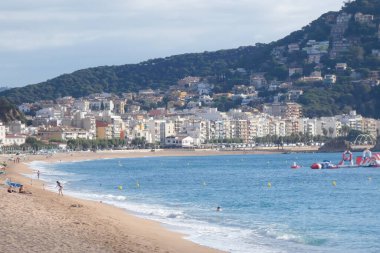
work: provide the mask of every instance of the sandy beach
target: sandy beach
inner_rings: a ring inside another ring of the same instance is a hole
[[[129,158],[152,156],[194,156],[217,155],[250,154],[260,154],[269,153],[265,151],[210,151],[156,150],[155,152],[147,151],[119,151],[89,152],[58,153],[51,156],[36,155],[21,157],[20,162],[16,163],[8,160],[17,156],[4,155],[0,157],[0,161],[7,161],[8,164],[5,175],[0,175],[0,215],[1,219],[0,234],[0,252],[135,252],[179,252],[184,253],[189,252],[221,252],[216,250],[201,246],[183,239],[181,234],[169,231],[162,227],[160,223],[151,221],[136,217],[119,208],[96,202],[77,199],[66,196],[60,197],[57,193],[44,190],[43,182],[35,179],[32,180],[21,175],[34,173],[26,164],[33,161],[57,162],[89,160],[111,158]],[[3,183],[6,178],[24,185],[26,191],[32,193],[8,193],[7,188]]]
[[[57,193],[43,190],[43,182],[24,177],[19,173],[32,173],[25,163],[37,160],[54,162],[123,157],[135,157],[165,155],[181,155],[171,152],[104,152],[100,153],[84,152],[70,153],[56,154],[52,157],[40,156],[29,156],[21,159],[20,163],[14,163],[8,160],[7,174],[0,177],[0,217],[1,222],[0,231],[0,252],[147,252],[220,252],[191,242],[183,239],[181,234],[171,232],[163,228],[159,223],[135,217],[129,214],[124,210],[101,203],[76,199],[66,196],[60,197]],[[6,177],[24,185],[27,192],[32,194],[14,193],[8,193],[6,186],[2,184]],[[10,156],[3,156],[0,161],[5,161]]]

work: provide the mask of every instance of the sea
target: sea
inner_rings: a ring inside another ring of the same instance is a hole
[[[33,169],[41,171],[41,179],[46,181],[46,187],[56,192],[55,183],[58,179],[64,186],[64,194],[83,199],[103,202],[124,209],[128,212],[140,217],[160,222],[165,228],[185,234],[185,238],[199,244],[233,253],[268,252],[328,252],[337,253],[380,252],[380,168],[354,168],[314,170],[310,169],[311,163],[327,160],[338,163],[342,154],[334,153],[296,153],[290,154],[203,156],[152,157],[94,160],[90,161],[48,163],[35,161],[30,164]],[[303,166],[298,169],[291,169],[293,161]]]

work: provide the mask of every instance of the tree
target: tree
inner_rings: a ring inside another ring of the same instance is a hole
[[[329,135],[331,138],[334,133],[334,128],[333,127],[329,127],[328,131],[329,133]]]
[[[145,147],[146,143],[146,141],[145,137],[140,137],[142,138],[136,137],[138,138],[133,139],[131,143],[133,145],[140,147]]]
[[[341,128],[341,132],[342,136],[347,136],[350,130],[350,127],[346,125],[343,125]]]

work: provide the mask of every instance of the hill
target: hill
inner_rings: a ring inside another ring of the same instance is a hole
[[[276,81],[293,83],[293,89],[302,89],[305,93],[296,101],[303,105],[305,116],[328,116],[354,109],[364,116],[380,118],[380,87],[377,81],[380,77],[380,0],[358,0],[345,3],[340,12],[328,12],[306,26],[275,42],[212,52],[186,54],[150,60],[136,64],[130,64],[119,66],[105,66],[80,70],[69,74],[65,74],[42,83],[12,89],[1,92],[0,96],[5,96],[15,103],[30,102],[42,99],[53,99],[65,96],[81,97],[98,92],[110,92],[118,94],[125,92],[132,92],[148,88],[164,90],[186,76],[201,76],[214,84],[214,93],[230,91],[235,84],[249,84],[252,80],[252,74],[262,74],[268,84]],[[269,85],[257,88],[264,101],[272,101],[274,96],[284,91],[268,92]],[[328,85],[317,78],[330,74],[336,76],[336,83]],[[337,63],[345,63],[347,67],[337,70]],[[242,68],[242,72],[234,71]],[[295,71],[292,75],[291,68]]]
[[[4,92],[0,93],[1,96],[5,96],[16,103],[34,101],[38,99],[52,99],[63,96],[69,96],[79,97],[102,91],[117,93],[136,91],[140,89],[153,88],[165,88],[176,83],[180,79],[186,76],[192,75],[205,77],[210,76],[216,77],[222,75],[229,69],[239,66],[246,66],[251,65],[251,68],[258,69],[265,71],[270,68],[261,68],[261,66],[255,66],[256,63],[252,59],[264,62],[268,56],[272,47],[268,45],[257,47],[251,46],[228,50],[180,55],[146,61],[138,64],[131,64],[119,66],[104,66],[76,71],[70,74],[65,74],[45,82],[24,87],[11,89]],[[223,90],[223,86],[219,86],[219,90]]]
[[[0,121],[6,124],[7,123],[14,120],[19,120],[23,122],[27,121],[26,120],[23,114],[10,102],[6,99],[4,98],[0,98]]]

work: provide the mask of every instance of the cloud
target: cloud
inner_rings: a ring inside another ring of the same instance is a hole
[[[263,33],[260,37],[268,37],[265,42],[275,38],[266,28],[270,26],[280,27],[286,24],[290,27],[298,27],[300,21],[310,17],[310,11],[317,10],[316,6],[320,5],[323,9],[323,3],[314,1],[306,3],[300,0],[292,1],[288,0],[278,1],[269,0],[265,1],[229,0],[139,0],[112,0],[106,1],[94,0],[76,1],[72,0],[60,1],[35,0],[32,4],[19,4],[26,1],[15,0],[14,5],[7,3],[0,3],[0,30],[2,35],[0,39],[0,46],[5,50],[29,50],[42,48],[47,46],[54,47],[71,46],[81,42],[110,37],[128,38],[132,35],[139,35],[143,38],[150,35],[152,31],[161,31],[165,38],[168,32],[179,31],[178,36],[182,35],[182,30],[193,32],[196,28],[200,30],[199,35],[218,33],[224,30],[228,33],[241,27],[249,29],[253,32]],[[162,39],[156,32],[157,39]],[[325,4],[327,8],[332,4]],[[251,31],[246,30],[246,35]],[[24,45],[19,45],[22,40]],[[316,11],[317,15],[321,13]]]
[[[28,59],[19,65],[21,71],[29,64],[40,64],[40,77],[28,80],[26,75],[21,81],[15,73],[15,78],[2,79],[5,70],[0,70],[0,83],[29,83],[43,80],[56,73],[61,73],[84,67],[109,64],[131,63],[155,57],[181,53],[208,51],[254,44],[258,42],[268,42],[279,39],[292,31],[302,27],[328,10],[339,10],[342,4],[341,0],[314,1],[296,0],[180,0],[48,0],[12,0],[14,1],[0,1],[0,65],[10,61],[13,66],[19,64],[12,59],[12,55],[27,55]],[[47,63],[36,62],[37,54],[47,54],[46,58],[59,60],[62,64],[57,64],[53,74],[43,73]],[[75,55],[81,56],[79,65]],[[101,51],[102,58],[98,57]],[[70,59],[65,55],[70,55]]]

